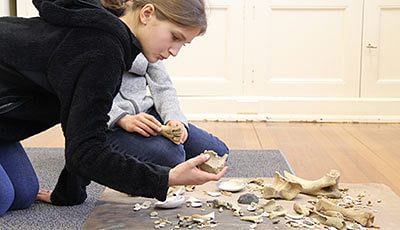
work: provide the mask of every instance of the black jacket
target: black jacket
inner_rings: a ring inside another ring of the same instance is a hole
[[[168,177],[170,168],[139,162],[131,156],[112,150],[107,143],[106,135],[108,115],[114,97],[120,86],[122,73],[130,68],[132,62],[140,50],[140,46],[125,24],[116,17],[101,7],[98,0],[32,0],[40,13],[40,18],[26,18],[6,17],[0,18],[0,140],[18,141],[33,135],[61,122],[66,143],[65,148],[66,164],[51,197],[53,203],[59,205],[70,205],[82,203],[86,198],[86,186],[91,180],[128,194],[165,199],[168,186]]]

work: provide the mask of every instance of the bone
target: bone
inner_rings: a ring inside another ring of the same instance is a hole
[[[278,217],[282,217],[286,215],[287,213],[287,211],[285,210],[281,210],[279,211],[273,211],[269,213],[269,219],[274,219]]]
[[[172,141],[172,142],[176,144],[180,144],[180,140],[182,133],[182,131],[180,127],[179,126],[175,126],[161,125],[161,129],[160,134],[165,137]]]
[[[312,210],[308,207],[305,205],[300,204],[296,202],[296,203],[293,204],[293,208],[295,212],[304,216],[308,216],[310,215]]]
[[[340,176],[340,172],[336,170],[332,170],[319,179],[315,180],[306,180],[298,177],[286,171],[284,172],[284,176],[294,182],[301,184],[302,188],[301,193],[307,194],[315,196],[323,196],[331,198],[340,198],[341,194],[338,188],[338,185]]]
[[[259,216],[246,216],[240,217],[241,220],[248,221],[255,223],[262,223],[263,221],[263,219],[262,215],[257,215]]]
[[[361,210],[356,210],[352,208],[345,208],[338,206],[334,203],[325,198],[321,197],[323,198],[320,198],[315,206],[317,211],[335,211],[340,213],[347,219],[358,222],[360,224],[365,227],[372,227],[373,225],[374,219],[374,215],[372,212]]]
[[[207,172],[216,174],[219,173],[224,167],[228,156],[226,153],[224,156],[220,157],[217,155],[217,153],[211,150],[206,150],[201,154],[207,154],[210,156],[208,160],[200,165],[199,166],[200,169]]]
[[[266,199],[274,198],[278,198],[287,200],[291,200],[295,198],[300,192],[302,189],[301,185],[299,183],[291,181],[291,180],[284,177],[278,172],[275,172],[274,180],[272,185],[268,185],[264,186],[263,193],[263,197]]]
[[[313,211],[311,215],[312,217],[316,219],[321,223],[325,225],[337,228],[337,229],[341,229],[345,227],[345,223],[343,219],[343,217],[336,217],[328,216],[316,211]]]
[[[278,205],[274,199],[272,199],[264,203],[258,205],[258,209],[262,209],[264,212],[268,212],[269,213],[275,211],[281,211],[285,209],[279,204]]]

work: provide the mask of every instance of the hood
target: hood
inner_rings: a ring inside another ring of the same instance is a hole
[[[33,3],[38,10],[41,18],[48,23],[56,26],[76,28],[91,28],[101,30],[109,33],[115,36],[117,36],[125,50],[125,56],[129,56],[132,55],[132,44],[136,46],[140,49],[139,43],[124,23],[117,17],[102,7],[100,0],[33,0]],[[131,60],[132,56],[128,58]]]

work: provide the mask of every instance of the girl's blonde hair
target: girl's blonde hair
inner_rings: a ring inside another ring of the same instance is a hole
[[[147,4],[153,4],[155,8],[156,17],[160,20],[167,20],[177,25],[185,27],[191,27],[200,28],[200,34],[204,34],[207,28],[207,23],[204,0],[133,0],[132,7],[133,10],[137,10],[142,8]],[[110,11],[118,16],[122,15],[127,6],[127,0],[101,0],[103,6]]]

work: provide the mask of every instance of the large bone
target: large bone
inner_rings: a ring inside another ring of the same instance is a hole
[[[279,198],[287,200],[291,200],[297,196],[300,192],[302,189],[301,185],[299,183],[295,182],[283,177],[279,172],[275,172],[274,180],[272,185],[270,186],[268,185],[264,186],[263,193],[263,197],[266,199],[275,198]]]
[[[338,206],[334,203],[325,198],[321,197],[323,198],[320,198],[315,206],[317,211],[335,211],[339,212],[346,218],[350,220],[358,222],[360,224],[365,227],[372,227],[373,225],[374,219],[374,215],[372,212],[360,210],[356,210],[351,208],[345,208]]]
[[[165,137],[172,141],[172,142],[176,144],[180,144],[180,140],[182,133],[181,127],[177,126],[161,125],[161,129],[160,134]]]
[[[284,172],[284,176],[292,181],[299,183],[302,187],[301,193],[317,196],[325,196],[331,198],[340,198],[341,194],[338,188],[338,185],[340,176],[340,172],[336,170],[332,170],[321,178],[313,181],[300,178],[286,171]]]

